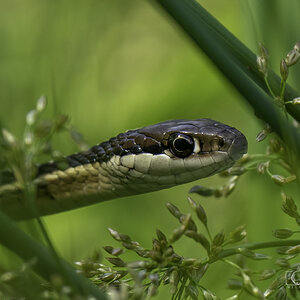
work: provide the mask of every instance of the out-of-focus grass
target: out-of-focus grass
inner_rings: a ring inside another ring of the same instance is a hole
[[[148,3],[135,0],[125,1],[48,1],[30,0],[23,2],[14,0],[0,3],[0,121],[13,132],[22,133],[25,113],[32,108],[40,94],[46,94],[52,113],[60,112],[69,114],[74,125],[91,145],[104,140],[122,131],[169,119],[210,117],[237,127],[248,137],[250,153],[264,151],[264,143],[255,144],[255,136],[261,126],[250,109],[242,103],[237,95],[210,63],[199,53],[185,36],[166,20],[165,16]],[[171,201],[185,211],[189,209],[186,200],[188,189],[194,184],[189,184],[173,189],[140,196],[121,199],[45,218],[48,230],[59,252],[70,262],[92,253],[95,248],[113,243],[105,228],[111,227],[128,234],[145,245],[150,245],[155,228],[159,227],[167,233],[176,226],[176,221],[169,217],[164,205],[166,201]],[[249,240],[271,239],[271,230],[278,227],[287,227],[290,221],[280,211],[279,189],[266,178],[249,173],[241,181],[236,191],[227,199],[201,201],[206,210],[213,230],[218,231],[223,228],[227,230],[244,223],[248,225]],[[296,33],[297,17],[291,22],[285,15],[290,9],[274,0],[262,2],[254,1],[249,2],[257,30],[268,48],[274,65],[288,51],[297,39]],[[201,1],[221,22],[255,50],[258,40],[253,39],[253,28],[247,7],[235,0],[208,3]],[[206,281],[207,287],[224,294],[226,285],[222,267],[220,267],[220,279],[216,273],[209,272]],[[56,147],[65,154],[71,154],[76,148],[65,135],[56,139]],[[178,244],[178,252],[196,256],[199,250],[187,242]],[[216,185],[222,182],[217,176],[201,181],[207,185]],[[274,18],[270,11],[270,6],[276,13],[276,31]]]

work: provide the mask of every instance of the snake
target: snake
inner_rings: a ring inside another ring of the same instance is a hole
[[[182,119],[166,121],[134,130],[129,130],[92,147],[86,151],[79,152],[55,161],[49,161],[38,166],[34,183],[36,187],[36,195],[34,203],[40,216],[49,215],[113,199],[156,191],[163,189],[190,182],[213,175],[229,168],[247,152],[248,145],[246,137],[237,129],[211,119],[199,119],[191,120]],[[0,209],[9,216],[17,220],[33,218],[33,211],[25,200],[23,189],[18,182],[14,181],[0,186]]]

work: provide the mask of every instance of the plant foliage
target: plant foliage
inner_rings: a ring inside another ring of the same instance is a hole
[[[262,44],[258,55],[254,54],[196,2],[192,0],[156,0],[166,10],[206,54],[254,109],[256,114],[265,124],[264,128],[257,136],[257,142],[268,139],[267,153],[246,155],[233,167],[221,174],[227,182],[219,187],[194,186],[187,197],[190,211],[185,213],[171,203],[166,204],[167,209],[179,224],[169,235],[158,228],[150,249],[133,240],[130,236],[109,228],[109,233],[116,242],[118,246],[105,246],[104,251],[109,255],[106,259],[108,263],[102,262],[100,250],[90,257],[77,261],[74,267],[62,260],[56,252],[43,222],[39,217],[34,205],[36,194],[34,180],[37,164],[41,157],[56,158],[60,155],[51,148],[52,137],[62,131],[70,132],[81,148],[86,146],[81,136],[71,129],[65,116],[59,116],[50,122],[42,117],[47,104],[44,97],[39,99],[35,109],[27,114],[23,139],[19,139],[3,128],[0,143],[1,185],[14,180],[24,191],[24,198],[36,217],[36,222],[42,237],[40,243],[29,236],[12,220],[0,212],[0,243],[25,261],[19,270],[7,270],[0,275],[0,297],[22,297],[44,299],[148,299],[157,295],[162,285],[167,285],[171,299],[221,299],[215,292],[208,289],[202,282],[208,270],[214,272],[215,263],[226,264],[232,271],[232,277],[227,284],[232,293],[228,299],[244,299],[245,295],[258,299],[299,299],[300,279],[300,265],[299,261],[300,245],[299,233],[300,219],[299,200],[282,191],[282,212],[294,220],[294,228],[275,228],[270,234],[273,240],[247,242],[247,226],[243,224],[226,233],[222,228],[215,232],[211,231],[213,218],[207,214],[203,205],[195,198],[212,197],[228,197],[234,190],[241,177],[253,172],[269,177],[275,184],[282,187],[294,183],[299,184],[299,169],[300,137],[299,127],[300,115],[300,98],[296,91],[287,84],[290,70],[300,58],[300,45],[298,41],[279,63],[280,78],[269,68],[269,52]],[[186,239],[192,240],[199,252],[198,257],[187,257],[176,250],[176,243]],[[38,281],[34,289],[20,289],[21,283],[29,280]],[[271,256],[260,252],[268,248],[276,248],[276,254]],[[261,261],[270,261],[268,268],[260,267]],[[126,258],[127,253],[132,253],[136,259],[132,261]],[[267,282],[265,289],[261,288],[261,281]]]

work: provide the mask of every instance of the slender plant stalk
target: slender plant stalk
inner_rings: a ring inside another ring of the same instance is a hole
[[[33,214],[43,236],[50,251],[50,253],[56,261],[56,263],[59,269],[59,273],[72,287],[74,291],[78,291],[79,293],[81,292],[75,284],[71,277],[70,278],[70,274],[71,273],[66,270],[65,266],[57,253],[52,242],[44,225],[43,221],[39,215],[38,211],[35,205],[36,197],[36,188],[34,185],[34,183],[31,178],[26,178],[25,176],[25,180],[26,184],[24,186],[24,198],[26,202],[30,205],[30,208]]]
[[[61,274],[61,267],[58,263],[52,252],[44,246],[31,238],[18,228],[15,222],[13,221],[0,211],[0,243],[20,257],[25,261],[29,261],[35,258],[37,260],[33,267],[34,270],[42,277],[51,282],[52,276]],[[77,287],[79,294],[83,296],[92,296],[96,299],[104,300],[108,298],[104,295],[101,291],[85,278],[77,273],[69,264],[61,259],[60,263],[63,267],[68,276],[64,279],[70,280],[66,284]]]
[[[300,136],[296,129],[284,116],[281,110],[274,104],[273,100],[252,78],[246,70],[250,67],[235,56],[235,52],[231,51],[231,47],[226,46],[224,41],[229,34],[227,30],[211,16],[197,3],[193,0],[157,0],[158,3],[161,4],[192,38],[240,93],[255,110],[257,116],[258,116],[271,126],[274,131],[281,137],[299,158],[300,156]],[[231,41],[232,43],[237,40],[232,36]],[[224,32],[225,36],[219,37]],[[247,53],[244,54],[247,58]]]
[[[179,24],[185,31],[217,66],[219,69],[220,67],[211,55],[218,49],[231,54],[234,59],[235,60],[230,62],[237,64],[248,77],[252,80],[266,92],[270,95],[270,91],[265,83],[264,75],[258,71],[256,59],[256,55],[229,31],[217,20],[199,4],[193,0],[156,0]],[[275,91],[278,96],[280,91],[280,77],[276,75],[270,68],[268,71],[268,79],[271,90]],[[288,112],[300,123],[300,106],[289,104],[286,107]],[[299,96],[299,93],[287,84],[284,94],[284,100],[288,101]],[[210,36],[212,40],[214,40],[217,48],[213,48],[206,44],[207,40],[206,36]],[[204,31],[206,34],[202,35]],[[228,76],[223,72],[226,77]]]
[[[238,249],[244,249],[253,250],[271,248],[289,246],[293,246],[300,245],[300,240],[274,240],[276,241],[259,242],[242,244],[231,248],[226,249],[220,252],[219,255],[211,260],[207,260],[211,263],[216,261],[233,255],[240,254],[240,250]]]

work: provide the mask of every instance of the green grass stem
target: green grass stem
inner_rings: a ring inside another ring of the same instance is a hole
[[[58,264],[57,259],[50,250],[27,235],[18,227],[14,221],[13,221],[0,211],[0,243],[20,257],[26,262],[35,258],[37,260],[33,267],[34,270],[42,277],[50,282],[54,275],[61,275],[61,266],[63,266],[66,274],[68,282],[64,283],[76,288],[78,293],[82,296],[92,296],[96,299],[104,300],[108,298],[95,286],[90,281],[78,274],[76,272],[69,264],[61,259],[60,264]]]
[[[249,78],[270,95],[270,91],[266,85],[263,74],[258,71],[256,59],[256,55],[198,3],[193,0],[156,0],[176,21],[216,65],[224,74],[227,78],[228,73],[223,71],[221,66],[214,58],[214,52],[223,52],[226,60],[226,53],[231,55],[231,59],[228,54],[227,59],[230,59],[230,63],[236,64]],[[271,89],[279,96],[281,78],[268,68],[268,79]],[[300,123],[300,106],[288,104],[286,107],[288,112]],[[284,96],[284,100],[288,101],[299,96],[299,93],[290,86],[286,85]],[[210,43],[211,39],[215,43]]]
[[[280,247],[293,246],[300,245],[300,240],[274,240],[276,241],[256,242],[252,243],[248,243],[241,245],[236,246],[231,248],[225,249],[219,253],[219,255],[215,258],[209,261],[211,263],[216,261],[233,255],[240,254],[240,249],[256,250],[260,249],[273,248]]]

